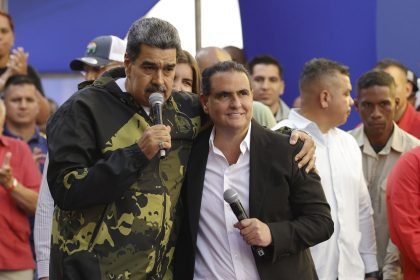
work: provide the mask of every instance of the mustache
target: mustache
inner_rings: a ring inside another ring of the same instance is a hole
[[[167,90],[165,86],[161,85],[163,86],[156,86],[153,85],[149,86],[145,88],[145,92],[148,94],[152,94],[153,93],[158,92],[162,94],[164,94],[166,91]]]

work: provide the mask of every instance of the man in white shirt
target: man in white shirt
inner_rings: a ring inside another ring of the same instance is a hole
[[[201,102],[203,109],[210,117],[214,125],[201,133],[197,138],[192,149],[183,191],[182,206],[185,214],[181,231],[175,251],[175,279],[235,279],[239,280],[254,279],[317,279],[315,268],[308,248],[331,237],[333,226],[329,209],[317,174],[313,172],[307,173],[300,169],[294,158],[300,147],[289,145],[287,136],[276,133],[264,128],[252,120],[252,94],[249,75],[245,68],[236,62],[226,61],[207,68],[204,72]],[[228,188],[236,191],[245,211],[250,218],[238,222],[229,205],[223,199],[223,194]],[[262,247],[266,254],[261,257],[256,255],[251,249],[250,245]]]
[[[392,76],[384,71],[369,71],[361,76],[358,80],[357,85],[357,97],[355,104],[362,120],[363,124],[354,129],[350,132],[355,138],[362,152],[364,176],[365,176],[374,211],[374,218],[377,246],[377,258],[380,271],[383,271],[384,279],[401,279],[400,271],[401,267],[399,263],[398,251],[395,246],[389,245],[390,250],[387,254],[387,248],[390,241],[387,218],[386,199],[386,188],[388,175],[399,158],[403,154],[415,147],[420,145],[420,140],[411,135],[399,128],[393,120],[399,103],[399,99],[396,95],[396,84]]]
[[[316,165],[320,175],[323,188],[331,208],[331,212],[334,223],[334,234],[329,240],[311,248],[312,254],[319,278],[327,280],[346,279],[376,279],[377,275],[376,246],[371,203],[363,173],[361,152],[355,140],[351,135],[336,127],[345,123],[349,115],[353,101],[350,95],[351,89],[348,67],[326,59],[314,59],[306,63],[300,77],[301,109],[292,109],[288,119],[279,123],[274,129],[283,126],[293,127],[309,132],[315,140],[317,145],[316,156]]]

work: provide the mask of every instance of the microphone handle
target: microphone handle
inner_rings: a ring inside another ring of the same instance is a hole
[[[230,203],[230,206],[236,217],[237,217],[238,221],[240,221],[244,219],[247,219],[248,217],[240,201],[239,200],[233,201],[235,202]],[[260,257],[263,257],[265,254],[263,247],[251,245],[251,248],[256,255]]]
[[[157,103],[151,108],[153,109],[154,121],[155,124],[163,124],[162,111],[162,105],[161,103]],[[166,156],[166,149],[160,149],[159,153],[160,155],[160,159],[164,159]]]

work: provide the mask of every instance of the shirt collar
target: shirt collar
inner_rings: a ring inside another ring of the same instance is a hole
[[[33,142],[37,143],[41,140],[38,138],[42,137],[40,131],[39,127],[35,127],[35,132],[29,140],[28,143]],[[19,136],[14,134],[8,129],[7,125],[4,125],[4,129],[3,134],[6,136],[8,136],[16,139],[23,140],[23,138]]]
[[[316,123],[308,119],[302,115],[300,113],[300,109],[292,109],[291,108],[290,113],[288,118],[295,124],[297,129],[300,129],[308,132],[315,138],[321,143],[325,144],[325,139],[324,135]]]
[[[388,155],[392,149],[400,153],[404,152],[404,146],[402,134],[402,131],[395,122],[393,122],[394,126],[393,128],[393,132],[384,147],[378,154],[383,155]],[[362,149],[363,153],[371,155],[376,157],[376,153],[373,149],[365,132],[364,133],[364,128],[363,124],[354,130],[355,131],[354,136],[358,144]]]
[[[240,145],[240,149],[242,155],[243,154],[248,151],[250,151],[250,138],[251,128],[251,124],[250,122],[247,133],[245,137],[242,141]],[[210,135],[209,142],[209,148],[214,151],[215,146],[214,143],[215,131],[215,127],[213,127]]]

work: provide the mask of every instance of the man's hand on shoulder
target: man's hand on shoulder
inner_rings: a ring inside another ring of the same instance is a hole
[[[308,174],[311,171],[315,171],[315,158],[316,160],[315,154],[316,146],[314,141],[311,136],[307,133],[303,131],[299,130],[293,130],[290,137],[290,144],[294,145],[300,140],[304,142],[303,146],[299,153],[295,156],[295,160],[300,163],[298,163],[299,169],[307,165],[305,170]]]
[[[272,239],[271,232],[268,225],[255,218],[251,218],[249,219],[245,219],[235,224],[234,227],[239,229],[242,236],[244,240],[247,244],[257,246],[266,247],[272,243]]]

